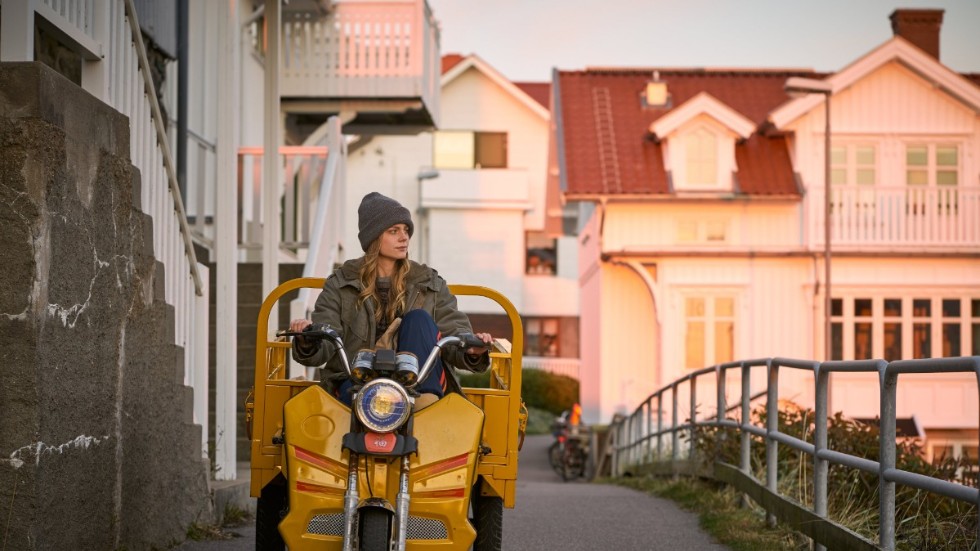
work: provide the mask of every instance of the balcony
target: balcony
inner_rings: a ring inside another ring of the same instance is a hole
[[[437,123],[441,64],[438,27],[426,0],[393,0],[383,1],[343,0],[332,3],[325,15],[316,10],[285,11],[283,15],[282,38],[281,94],[285,111],[300,114],[318,113],[341,114],[345,124],[344,133],[393,133],[392,125],[412,128],[409,132],[430,129]]]
[[[422,206],[426,208],[507,209],[528,210],[532,208],[529,190],[529,175],[527,169],[439,169],[439,177],[422,183],[421,192]]]
[[[831,203],[831,241],[835,249],[862,249],[883,247],[889,249],[942,251],[947,252],[980,252],[980,189],[959,187],[919,188],[906,186],[865,188],[854,186],[834,187]],[[819,226],[815,242],[823,244],[823,228]]]

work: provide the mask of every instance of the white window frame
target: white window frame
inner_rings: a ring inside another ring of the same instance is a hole
[[[730,289],[706,289],[702,290],[686,290],[680,293],[680,316],[682,331],[681,338],[682,346],[681,363],[686,370],[697,369],[732,360],[739,357],[738,344],[740,296],[737,291]],[[697,366],[689,366],[687,341],[688,337],[688,324],[692,321],[702,321],[704,325],[704,338],[702,343],[703,365]],[[718,360],[715,356],[716,344],[716,324],[722,321],[731,321],[732,325],[731,358]],[[704,315],[692,318],[687,315],[687,304],[689,299],[701,299],[705,301]],[[732,316],[720,316],[715,312],[716,302],[718,298],[726,298],[732,301]]]
[[[855,360],[855,322],[866,322],[868,318],[855,316],[855,299],[872,299],[872,358],[884,358],[884,323],[900,323],[902,344],[901,359],[913,359],[914,342],[914,324],[927,321],[929,325],[930,347],[930,358],[943,357],[943,325],[955,319],[960,325],[960,355],[968,355],[972,349],[972,324],[980,322],[980,318],[974,318],[971,314],[972,300],[980,300],[980,292],[955,290],[943,291],[915,288],[899,288],[888,290],[844,290],[835,293],[833,299],[843,299],[842,316],[832,316],[831,323],[842,323],[842,352],[844,360]],[[955,299],[960,301],[960,316],[953,318],[944,316],[942,310],[943,300]],[[900,299],[902,303],[901,316],[884,316],[884,299]],[[915,315],[913,310],[914,300],[930,300],[930,313],[928,317]]]
[[[902,181],[903,185],[912,189],[931,188],[954,189],[962,186],[964,174],[964,145],[961,141],[940,139],[923,139],[921,140],[909,140],[903,141],[901,154],[902,166]],[[940,170],[937,160],[937,151],[938,147],[954,147],[957,152],[957,162],[956,167],[957,181],[956,185],[939,185],[937,175]],[[908,165],[908,150],[912,147],[926,147],[927,162],[924,166],[927,173],[927,181],[925,185],[912,185],[908,183],[908,170],[914,166],[918,169],[918,165]]]

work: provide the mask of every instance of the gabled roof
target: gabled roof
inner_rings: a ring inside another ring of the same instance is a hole
[[[718,100],[706,92],[701,92],[681,105],[652,123],[649,130],[659,139],[663,139],[686,123],[702,114],[706,115],[714,119],[742,138],[746,140],[755,129],[755,124],[739,113]]]
[[[548,120],[550,116],[549,110],[536,99],[527,92],[507,79],[500,73],[476,55],[471,54],[458,60],[451,59],[447,60],[450,56],[444,56],[443,61],[444,70],[441,80],[441,86],[444,87],[471,68],[479,71],[543,119]],[[446,70],[447,62],[452,62],[450,67]]]
[[[550,110],[550,98],[551,82],[514,82],[515,85],[544,107]]]
[[[557,137],[563,190],[568,198],[670,194],[671,190],[663,162],[663,144],[652,139],[649,129],[697,96],[705,94],[714,100],[697,100],[693,105],[723,104],[733,117],[734,125],[744,132],[746,122],[756,129],[765,124],[771,111],[789,99],[783,89],[786,79],[792,76],[819,78],[824,76],[807,70],[659,69],[660,79],[666,83],[673,108],[643,108],[641,95],[654,70],[646,67],[555,72]],[[738,165],[737,182],[738,193],[753,196],[774,196],[797,197],[799,193],[785,136],[767,135],[754,131],[736,145],[735,157]]]
[[[901,37],[896,36],[840,71],[827,77],[825,81],[831,85],[833,94],[840,93],[882,66],[893,61],[898,61],[923,78],[976,112],[980,115],[980,89],[969,75],[960,75],[945,66],[937,60]],[[823,102],[823,94],[811,94],[793,100],[775,110],[769,117],[776,129],[782,129]]]

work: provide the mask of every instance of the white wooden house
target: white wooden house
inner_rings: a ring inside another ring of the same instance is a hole
[[[177,21],[176,4],[133,0],[4,0],[0,52],[2,61],[33,61],[35,27],[44,30],[79,63],[81,87],[130,118],[133,162],[143,175],[141,206],[152,218],[154,250],[165,267],[166,300],[175,310],[176,344],[184,349],[185,384],[194,390],[193,418],[207,438],[210,408],[215,413],[212,446],[218,478],[235,479],[237,461],[248,460],[236,451],[243,400],[251,379],[251,358],[238,358],[238,316],[238,266],[245,262],[261,263],[263,293],[279,284],[279,263],[301,264],[304,274],[324,274],[343,254],[338,237],[343,223],[345,143],[341,133],[417,133],[438,123],[439,29],[426,0],[393,0],[383,3],[361,0],[231,0],[223,2],[187,2],[186,21]],[[155,36],[170,45],[161,73],[146,58]],[[208,317],[214,322],[215,361],[209,361]],[[303,293],[291,308],[301,313],[316,297]],[[186,48],[161,34],[186,30]],[[209,269],[196,255],[209,256],[214,290],[208,284]],[[185,93],[178,84],[181,67],[187,74]],[[277,151],[277,162],[266,162],[266,151]],[[216,304],[209,316],[209,293]],[[187,156],[176,157],[186,142]]]
[[[581,208],[580,259],[583,410],[588,422],[608,421],[614,413],[630,410],[649,394],[693,369],[733,360],[777,356],[825,360],[824,299],[824,95],[791,98],[783,89],[789,77],[816,79],[829,85],[831,114],[831,348],[833,359],[900,358],[980,355],[980,76],[957,74],[938,61],[939,10],[898,10],[892,17],[896,36],[832,75],[796,70],[677,69],[629,68],[554,72],[556,163],[564,200]],[[974,376],[944,375],[910,378],[899,383],[898,415],[917,418],[931,444],[976,452],[977,382]],[[837,373],[830,407],[855,417],[874,417],[878,410],[877,379]],[[812,382],[803,377],[781,379],[780,396],[812,407]]]
[[[548,83],[512,83],[478,56],[444,55],[438,130],[413,136],[361,136],[351,145],[347,168],[346,212],[354,214],[363,195],[375,190],[397,199],[414,213],[415,230],[410,257],[435,267],[448,282],[482,285],[498,290],[508,297],[522,315],[526,331],[525,366],[542,368],[576,377],[578,368],[578,323],[577,248],[574,238],[563,236],[556,183],[549,191],[547,173],[549,122]],[[511,326],[497,304],[462,296],[460,304],[478,330],[486,330],[498,336],[507,336]],[[347,218],[342,245],[352,258],[360,255],[356,215]]]

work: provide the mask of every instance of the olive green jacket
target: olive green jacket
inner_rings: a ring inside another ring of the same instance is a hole
[[[358,296],[363,288],[358,275],[363,261],[363,257],[344,262],[326,281],[323,289],[316,302],[311,318],[313,322],[326,324],[340,333],[348,359],[352,361],[358,350],[373,348],[380,335],[376,335],[375,308],[373,301],[368,300],[358,306]],[[458,310],[456,297],[451,294],[444,279],[432,268],[410,261],[410,269],[406,279],[406,310],[423,309],[431,315],[443,337],[473,332],[470,323],[466,315]],[[299,363],[309,366],[325,365],[326,373],[345,373],[340,357],[332,343],[324,343],[308,351],[300,349],[294,342],[293,356]],[[451,366],[472,371],[484,371],[489,365],[489,354],[484,354],[477,359],[468,357],[461,348],[443,351],[442,359]],[[419,358],[420,365],[426,358]]]

